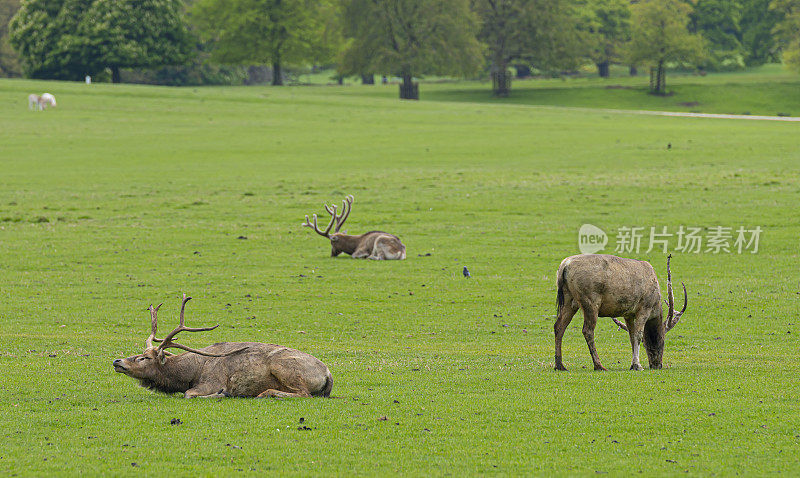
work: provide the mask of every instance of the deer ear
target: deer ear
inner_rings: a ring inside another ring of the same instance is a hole
[[[337,242],[338,240],[338,236],[334,236],[336,235],[330,237],[330,240],[333,244],[333,242]]]
[[[165,364],[166,360],[166,354],[163,352],[165,351],[160,351],[158,357],[159,361],[161,365]]]

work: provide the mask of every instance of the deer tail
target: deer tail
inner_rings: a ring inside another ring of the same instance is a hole
[[[557,276],[557,313],[560,311],[564,304],[564,288],[566,280],[567,274],[567,265],[565,265],[559,269]]]

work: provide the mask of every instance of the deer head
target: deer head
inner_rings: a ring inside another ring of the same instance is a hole
[[[663,324],[663,333],[669,332],[678,322],[686,310],[688,302],[688,296],[685,284],[682,281],[682,285],[684,293],[684,305],[681,311],[676,312],[674,308],[674,296],[671,278],[670,262],[671,258],[671,254],[669,254],[667,260],[667,294],[668,298],[665,302],[667,306],[667,317]],[[623,330],[628,331],[627,326],[616,318],[611,319]]]
[[[211,357],[222,357],[235,354],[247,349],[247,346],[224,354],[214,354],[191,348],[175,342],[174,339],[177,334],[184,331],[191,332],[197,332],[213,330],[219,326],[193,328],[184,326],[184,315],[185,305],[191,298],[183,294],[178,327],[173,330],[163,339],[156,338],[157,328],[157,313],[162,304],[155,307],[151,305],[149,309],[151,317],[151,332],[145,343],[145,351],[141,354],[116,360],[112,363],[116,371],[143,381],[159,381],[163,379],[164,372],[162,368],[173,354],[165,350],[169,348],[178,348],[194,354]],[[156,347],[153,342],[161,343]]]
[[[342,251],[337,244],[346,234],[339,232],[350,214],[352,205],[354,198],[352,195],[347,195],[342,203],[342,212],[337,214],[337,205],[329,206],[325,203],[324,205],[325,209],[331,217],[331,219],[327,227],[324,231],[320,230],[317,223],[317,214],[312,215],[313,220],[309,220],[309,215],[304,216],[306,220],[301,226],[313,228],[316,233],[331,240],[332,250],[331,256],[338,256]],[[335,227],[333,234],[330,231]]]

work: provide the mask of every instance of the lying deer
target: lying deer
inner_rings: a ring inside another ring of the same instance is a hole
[[[175,342],[174,338],[180,331],[195,332],[214,330],[217,326],[194,328],[184,326],[184,311],[186,303],[192,298],[184,294],[180,312],[179,325],[163,339],[156,338],[157,326],[157,313],[161,305],[149,308],[151,316],[151,333],[146,342],[146,349],[142,354],[113,361],[115,371],[139,380],[141,386],[163,393],[184,393],[185,398],[255,397],[292,397],[329,396],[333,385],[332,375],[326,365],[311,355],[289,348],[277,345],[253,342],[222,342],[200,349],[194,349]],[[177,355],[167,352],[167,348],[178,348],[188,352]],[[161,343],[157,348],[153,342]]]
[[[680,312],[675,312],[670,267],[671,254],[667,260],[667,271],[668,311],[666,320],[662,322],[661,294],[659,284],[654,269],[648,262],[608,255],[591,254],[570,256],[563,260],[557,273],[557,297],[558,313],[554,327],[555,335],[555,370],[566,370],[562,362],[562,339],[566,329],[576,312],[581,308],[584,316],[583,333],[591,355],[595,370],[607,370],[601,365],[594,343],[594,331],[598,317],[611,317],[618,326],[629,333],[633,353],[631,370],[643,370],[638,357],[640,345],[643,338],[651,369],[661,369],[665,334],[675,326],[686,310],[688,296],[684,285],[684,306]],[[624,317],[625,325],[615,318]]]
[[[330,207],[326,204],[324,206],[331,218],[330,222],[324,231],[320,230],[317,224],[317,215],[313,214],[313,223],[309,220],[309,216],[305,215],[306,221],[301,225],[313,228],[318,234],[329,239],[332,247],[331,256],[335,257],[343,252],[350,255],[354,258],[366,258],[376,260],[401,260],[406,258],[405,247],[397,236],[381,231],[372,231],[359,235],[349,235],[339,231],[349,216],[354,199],[352,195],[348,195],[343,201],[341,214],[337,214],[336,204]],[[330,232],[335,225],[334,233]]]

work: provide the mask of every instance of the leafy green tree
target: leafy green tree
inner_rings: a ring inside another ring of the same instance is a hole
[[[516,62],[535,66],[541,69],[561,68],[575,66],[578,58],[582,39],[578,34],[578,22],[568,0],[472,0],[472,7],[481,20],[480,40],[486,44],[495,95],[504,96],[508,94],[510,87],[510,76],[507,71],[509,64]]]
[[[769,8],[771,0],[743,0],[740,26],[742,33],[741,41],[745,58],[745,64],[749,66],[758,65],[777,60],[777,44],[773,31],[782,17],[781,13],[777,10]]]
[[[73,80],[80,80],[87,74],[93,75],[107,68],[112,68],[114,80],[119,81],[119,67],[149,67],[184,62],[192,45],[180,14],[182,3],[177,0],[29,0],[24,2],[11,23],[11,43],[22,59],[26,73],[31,77]]]
[[[796,70],[800,70],[800,0],[773,0],[770,5],[770,9],[780,15],[781,19],[774,28],[774,33],[779,40],[783,58],[786,65]]]
[[[589,56],[597,67],[599,76],[608,78],[610,64],[621,60],[624,47],[630,37],[630,0],[578,0],[575,5],[581,20],[581,30],[586,38],[586,43],[589,49]]]
[[[317,41],[325,27],[321,14],[321,2],[312,0],[199,0],[192,9],[192,18],[199,28],[203,37],[213,46],[212,59],[224,64],[272,64],[272,85],[283,85],[283,68],[285,64],[311,62],[321,49]]]
[[[9,28],[9,39],[12,46],[18,53],[25,72],[29,77],[51,79],[76,80],[94,72],[90,59],[83,57],[82,40],[78,37],[77,32],[83,15],[91,6],[92,0],[29,0],[21,4],[20,9],[12,19]]]
[[[665,68],[668,63],[677,62],[698,63],[704,56],[704,42],[701,36],[689,32],[688,28],[691,6],[680,0],[644,0],[632,5],[632,30],[629,57],[632,64],[647,64],[655,69],[656,74],[651,83],[653,93],[664,94],[666,89],[665,77],[666,73]]]
[[[95,0],[82,18],[78,31],[84,54],[88,61],[95,66],[94,70],[110,68],[112,72],[112,81],[116,83],[120,82],[120,68],[150,68],[167,65],[175,65],[185,63],[192,51],[193,43],[182,16],[181,10],[183,5],[180,0]]]
[[[709,50],[703,66],[708,69],[714,70],[743,68],[745,64],[744,59],[745,55],[742,43],[742,32],[740,24],[742,17],[742,5],[740,0],[696,0],[693,11],[690,15],[690,30],[700,34],[705,38]]]
[[[20,7],[20,0],[0,0],[0,77],[13,77],[20,76],[21,72],[18,57],[9,43],[8,34],[8,28],[11,19]]]
[[[482,47],[476,38],[477,28],[477,19],[469,7],[469,0],[345,0],[345,33],[349,37],[345,58],[353,58],[353,68],[362,72],[386,72],[402,77],[401,99],[415,99],[417,95],[413,77],[425,74],[467,76],[478,71],[482,64]]]

